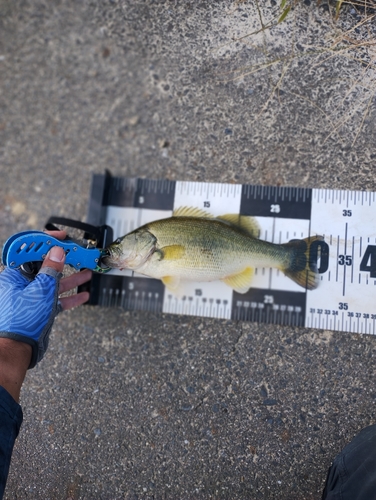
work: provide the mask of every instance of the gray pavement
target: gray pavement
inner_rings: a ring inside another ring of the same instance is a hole
[[[0,0],[0,240],[27,228],[41,229],[51,213],[85,220],[92,174],[109,169],[115,175],[174,179],[376,190],[374,173],[375,149],[375,69],[369,63],[373,48],[356,47],[355,41],[372,35],[359,28],[343,39],[344,30],[353,28],[361,18],[349,7],[336,24],[326,10],[307,0],[290,13],[286,22],[272,29],[243,38],[266,24],[278,16],[277,2],[129,1]],[[327,469],[337,452],[363,427],[375,421],[376,406],[375,371],[376,346],[374,337],[332,332],[87,307],[62,314],[56,321],[46,359],[28,374],[22,393],[24,423],[16,444],[6,494],[7,499],[305,499],[320,499]]]

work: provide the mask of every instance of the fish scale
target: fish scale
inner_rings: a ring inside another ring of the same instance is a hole
[[[94,175],[92,185],[92,194],[89,205],[88,221],[93,224],[107,223],[114,228],[122,228],[127,220],[127,227],[132,230],[146,223],[171,216],[174,209],[183,206],[194,206],[218,216],[225,213],[235,213],[255,217],[260,227],[260,239],[273,243],[281,243],[317,234],[323,234],[325,244],[315,248],[320,280],[318,290],[304,290],[290,280],[280,270],[265,268],[256,269],[251,289],[245,294],[239,294],[220,282],[188,284],[183,296],[177,298],[167,290],[161,281],[128,271],[113,270],[108,275],[96,276],[92,284],[92,303],[112,307],[181,314],[317,328],[360,333],[374,334],[376,329],[376,306],[373,299],[376,282],[376,249],[375,216],[376,193],[370,192],[290,187],[171,181],[166,180],[153,182],[143,179],[110,178],[103,175]],[[98,210],[98,199],[104,200]],[[123,236],[119,231],[114,237]]]

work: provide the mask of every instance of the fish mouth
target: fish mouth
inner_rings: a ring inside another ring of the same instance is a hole
[[[106,248],[101,250],[101,256],[99,264],[101,267],[112,268],[119,267],[119,266],[115,260],[114,261],[111,253],[109,249]]]
[[[124,264],[122,262],[121,264],[116,260],[112,257],[110,253],[107,253],[109,254],[103,256],[100,260],[100,265],[103,267],[116,268],[120,268],[124,267]]]
[[[111,268],[120,268],[124,267],[124,260],[121,259],[121,251],[115,246],[111,245],[101,250],[100,265]]]
[[[121,256],[109,248],[104,249],[102,252],[102,256],[100,260],[100,265],[106,267],[110,268],[123,269],[130,269],[135,271],[144,265],[147,260],[152,256],[156,249],[156,246],[153,245],[147,253],[142,257],[138,256],[138,257],[131,256],[127,258],[121,259]],[[134,263],[137,258],[137,264]]]
[[[95,271],[100,273],[104,273],[108,272],[111,268],[108,264],[107,266],[106,260],[109,256],[110,255],[108,250],[106,249],[101,249],[100,252],[100,257],[98,262]]]

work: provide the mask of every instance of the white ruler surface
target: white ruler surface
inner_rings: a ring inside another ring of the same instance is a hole
[[[93,181],[88,221],[94,224],[109,224],[113,229],[115,239],[148,222],[171,216],[174,209],[184,206],[199,207],[216,216],[231,213],[238,213],[255,217],[261,229],[260,239],[276,243],[284,243],[292,239],[300,239],[318,234],[324,236],[324,243],[315,247],[320,276],[320,284],[316,290],[306,291],[276,269],[257,269],[251,289],[245,294],[238,294],[222,282],[188,284],[179,298],[167,290],[161,282],[127,271],[112,270],[109,274],[97,276],[93,283],[92,304],[150,311],[282,324],[350,332],[374,334],[376,330],[376,193],[367,192],[207,183],[116,178],[95,175]]]

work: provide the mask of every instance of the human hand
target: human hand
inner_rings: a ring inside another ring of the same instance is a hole
[[[59,295],[69,291],[77,287],[90,280],[93,272],[87,269],[85,270],[71,275],[61,279],[59,286]],[[80,293],[65,297],[59,299],[59,310],[67,310],[78,306],[88,301],[89,297],[89,292],[80,292]],[[48,260],[48,255],[43,263],[42,267],[50,267],[59,272],[62,272],[65,260],[65,254],[63,251],[63,263]],[[67,236],[65,231],[47,231],[45,232],[58,239],[63,239]]]
[[[74,288],[90,280],[92,273],[88,270],[74,274],[61,280],[65,259],[65,251],[59,247],[53,247],[47,255],[39,272],[33,281],[28,280],[19,270],[7,268],[0,274],[0,337],[28,344],[33,348],[29,368],[33,368],[43,357],[47,349],[52,325],[56,316],[59,312],[82,304],[88,300],[89,294],[84,292],[59,299],[58,295]],[[56,238],[62,239],[67,235],[64,231],[48,232]]]

